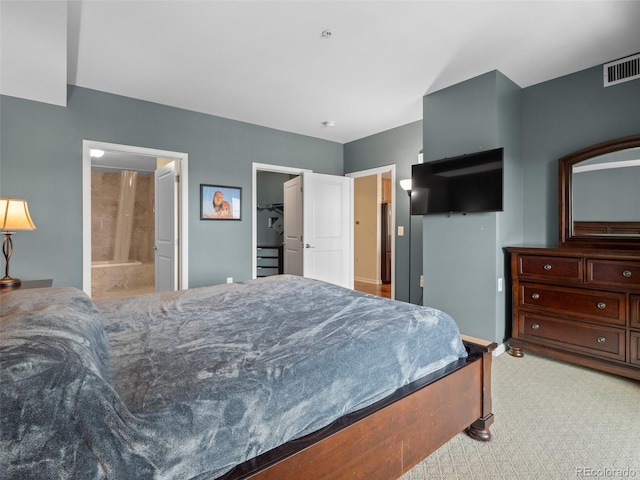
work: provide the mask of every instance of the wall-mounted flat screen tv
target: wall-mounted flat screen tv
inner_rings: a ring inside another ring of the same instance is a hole
[[[503,147],[490,150],[418,164],[412,166],[411,207],[411,215],[419,215],[486,212],[503,211]]]

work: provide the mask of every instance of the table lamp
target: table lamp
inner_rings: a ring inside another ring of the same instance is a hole
[[[21,285],[21,279],[9,277],[9,268],[10,258],[13,252],[13,245],[11,235],[17,230],[35,230],[35,226],[29,214],[27,203],[25,200],[8,198],[0,198],[0,230],[4,232],[4,237],[2,245],[2,249],[6,264],[4,278],[0,279],[0,288],[15,287]]]

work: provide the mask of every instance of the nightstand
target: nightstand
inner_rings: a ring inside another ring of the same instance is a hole
[[[16,290],[23,289],[44,288],[52,286],[53,280],[51,279],[43,279],[41,280],[34,280],[22,281],[21,285],[13,287],[8,287],[0,288],[0,293],[3,293]]]

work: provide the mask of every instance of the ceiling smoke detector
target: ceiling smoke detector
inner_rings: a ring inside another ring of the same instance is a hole
[[[332,31],[330,30],[324,30],[322,33],[322,37],[326,39],[330,39],[332,35]]]

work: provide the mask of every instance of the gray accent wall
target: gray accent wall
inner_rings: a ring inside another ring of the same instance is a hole
[[[531,246],[555,246],[559,245],[558,224],[558,159],[579,149],[608,140],[640,133],[640,79],[608,87],[603,87],[603,70],[601,65],[523,89],[523,122],[522,130],[524,178],[523,192],[524,204],[524,243]]]
[[[491,72],[424,97],[424,141],[425,161],[500,146],[505,146],[505,211],[501,213],[445,217],[424,217],[424,248],[425,304],[435,306],[451,313],[465,333],[501,342],[511,335],[511,297],[508,259],[503,248],[512,245],[558,247],[558,159],[576,150],[604,141],[640,133],[640,80],[604,88],[601,65],[566,76],[522,89],[499,72]],[[497,292],[495,281],[502,274],[505,280],[505,291]],[[463,253],[463,259],[456,257],[456,252]]]
[[[505,339],[507,327],[508,291],[506,282],[504,246],[522,241],[522,168],[520,135],[521,125],[521,93],[519,87],[498,71],[494,71],[424,97],[423,135],[425,162],[496,148],[504,146],[504,212],[423,216],[424,303],[448,312],[456,320],[462,333],[500,342]],[[502,291],[497,287],[502,278]]]
[[[424,119],[343,145],[226,119],[76,87],[69,87],[67,108],[0,95],[0,195],[27,199],[38,230],[31,232],[16,232],[10,273],[23,279],[54,278],[56,285],[82,286],[82,139],[189,153],[189,187],[190,287],[224,282],[229,275],[240,281],[251,277],[251,163],[256,162],[308,169],[336,175],[395,164],[397,180],[408,178],[419,151],[424,149],[425,161],[501,146],[505,146],[505,212],[448,217],[412,217],[409,224],[409,198],[396,182],[396,225],[411,226],[411,252],[409,256],[409,236],[396,237],[396,298],[407,301],[409,283],[413,304],[420,300],[419,275],[425,272],[425,303],[453,313],[463,332],[500,342],[510,334],[510,291],[504,247],[511,245],[558,246],[558,210],[557,187],[558,158],[578,149],[606,140],[640,133],[640,80],[604,88],[601,65],[523,89],[498,72],[491,72],[424,97]],[[242,222],[208,222],[199,220],[199,183],[215,183],[243,187]],[[496,282],[501,275],[504,279],[504,292],[498,292]],[[454,260],[456,252],[463,252],[467,261]]]
[[[421,299],[422,290],[419,283],[419,279],[422,272],[422,217],[409,215],[409,196],[399,185],[400,180],[411,177],[411,165],[417,163],[419,153],[422,148],[422,122],[418,121],[374,135],[344,144],[344,164],[345,174],[395,164],[396,168],[396,197],[394,201],[396,212],[396,254],[395,289],[396,299],[417,304]],[[397,226],[404,226],[405,235],[401,237],[397,235]],[[408,287],[411,283],[411,297],[408,296]],[[409,243],[411,243],[411,253],[409,256]]]
[[[67,108],[5,96],[0,96],[0,189],[2,197],[26,198],[37,230],[32,232],[19,232],[14,235],[14,254],[11,260],[11,275],[24,279],[54,278],[54,285],[82,287],[82,144],[84,139],[187,153],[189,157],[189,285],[193,287],[222,283],[230,276],[239,281],[251,278],[252,252],[251,204],[252,162],[310,169],[320,173],[343,175],[343,148],[341,144],[106,93],[69,86]],[[199,216],[199,183],[227,185],[242,187],[242,221],[200,221]]]

